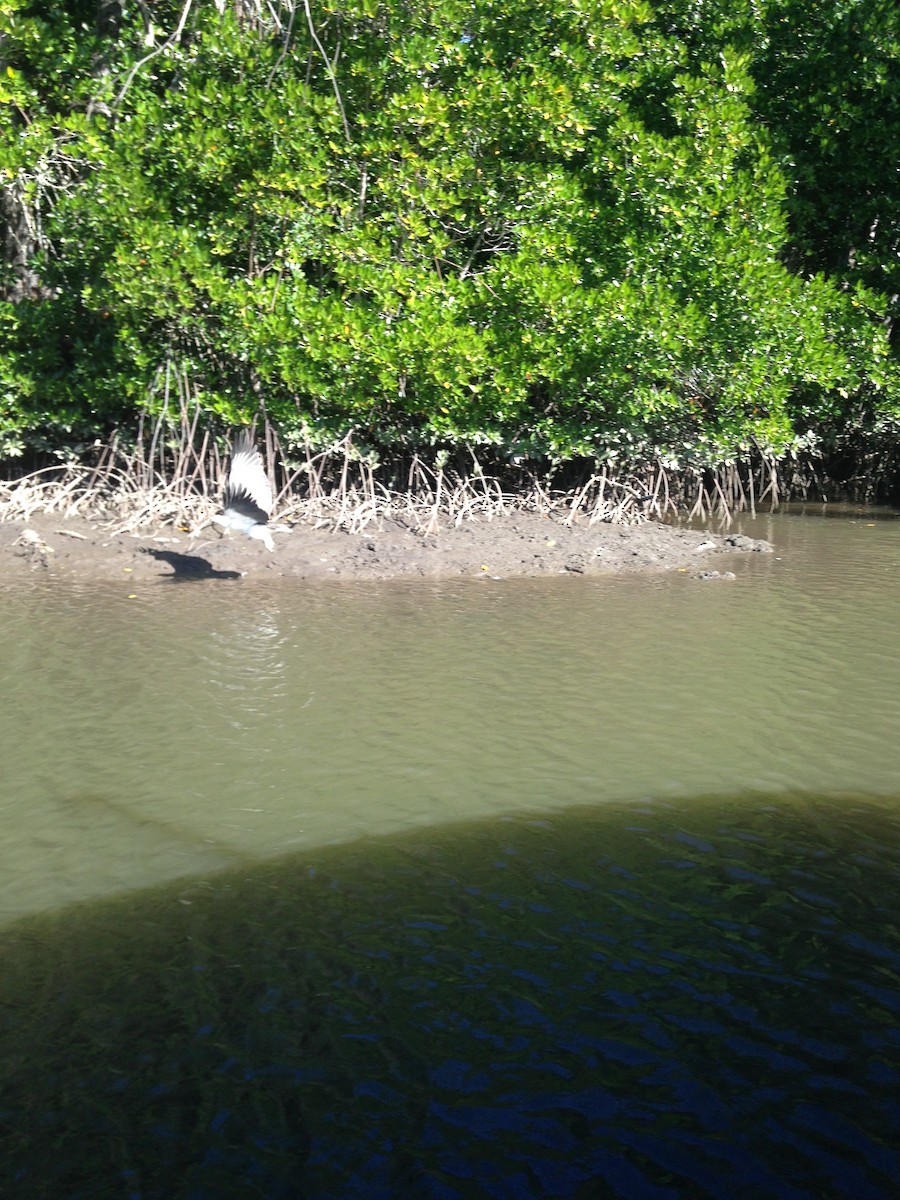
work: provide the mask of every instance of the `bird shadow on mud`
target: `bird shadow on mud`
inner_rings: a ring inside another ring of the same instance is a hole
[[[142,546],[141,551],[160,561],[167,563],[173,568],[173,573],[161,577],[174,583],[210,579],[238,579],[243,577],[243,573],[236,570],[216,570],[207,559],[198,556]]]

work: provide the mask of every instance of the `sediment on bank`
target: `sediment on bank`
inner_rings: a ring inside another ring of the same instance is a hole
[[[734,578],[730,568],[746,555],[770,553],[770,545],[738,534],[672,526],[653,521],[624,525],[565,518],[535,511],[520,511],[455,523],[439,518],[428,530],[416,530],[395,518],[373,522],[360,532],[299,522],[275,537],[274,553],[246,537],[222,537],[210,529],[193,538],[186,527],[169,524],[119,532],[81,515],[38,514],[0,524],[0,579],[49,578],[76,580],[116,580],[131,588],[142,584],[186,581],[251,579],[348,580],[460,577],[497,580],[519,577],[570,577],[678,571],[702,578]]]

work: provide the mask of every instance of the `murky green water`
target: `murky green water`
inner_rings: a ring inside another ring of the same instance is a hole
[[[864,514],[833,520],[783,515],[743,527],[776,543],[776,557],[736,559],[734,583],[700,583],[689,578],[464,582],[273,589],[244,580],[113,588],[0,590],[1,803],[0,930],[0,1193],[24,1197],[228,1200],[232,1197],[594,1198],[891,1198],[900,1172],[900,786],[899,521]]]
[[[778,517],[751,530],[775,539],[781,556],[735,560],[736,582],[703,584],[689,578],[456,582],[327,587],[265,586],[252,581],[160,582],[128,600],[131,584],[69,590],[50,584],[0,592],[2,803],[4,836],[0,850],[0,919],[266,855],[392,830],[514,811],[639,798],[687,797],[712,792],[858,791],[892,797],[900,788],[898,597],[900,521],[824,520]]]

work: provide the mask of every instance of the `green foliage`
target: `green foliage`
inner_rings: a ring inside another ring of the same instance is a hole
[[[707,466],[760,448],[773,454],[857,420],[874,424],[899,417],[900,380],[889,346],[897,190],[881,150],[861,202],[854,177],[835,187],[839,161],[858,175],[897,105],[879,108],[895,75],[893,9],[833,0],[799,8],[794,1],[484,0],[474,7],[455,0],[332,0],[314,9],[315,39],[298,12],[195,6],[179,39],[169,39],[124,6],[104,25],[94,4],[2,0],[1,94],[14,119],[0,143],[5,222],[24,212],[41,227],[30,256],[41,283],[36,295],[5,304],[0,324],[0,434],[11,448],[131,420],[167,359],[189,373],[209,414],[230,422],[252,416],[261,401],[287,434],[325,440],[354,426],[376,446],[490,441],[512,455],[664,460],[678,466]],[[180,9],[154,7],[154,18],[174,30]]]

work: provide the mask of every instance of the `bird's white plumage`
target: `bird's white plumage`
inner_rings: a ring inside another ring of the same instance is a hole
[[[272,489],[258,449],[247,432],[241,432],[234,441],[223,493],[223,512],[213,517],[212,522],[226,531],[232,530],[263,542],[268,550],[274,551],[274,544],[268,522],[273,506]],[[274,527],[279,533],[287,530],[283,525]]]
[[[225,487],[225,503],[227,508],[230,498],[243,493],[268,517],[271,513],[273,505],[272,490],[258,450],[247,434],[241,434],[233,445],[231,461]]]

